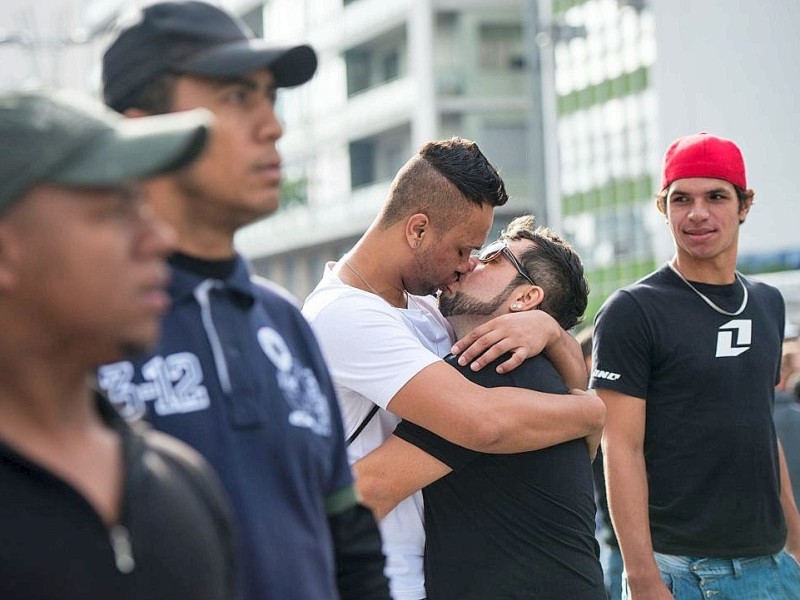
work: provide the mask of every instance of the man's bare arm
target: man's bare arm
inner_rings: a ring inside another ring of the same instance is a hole
[[[372,509],[376,519],[381,520],[401,501],[410,495],[451,472],[451,468],[416,446],[396,436],[392,435],[379,447],[355,463],[353,467],[357,488],[364,504]]]
[[[673,598],[663,582],[654,558],[650,529],[648,505],[649,493],[643,452],[646,402],[642,399],[608,390],[598,389],[597,393],[607,405],[607,418],[602,442],[608,502],[613,524],[623,557],[632,600],[669,600]]]
[[[473,371],[479,370],[507,352],[511,352],[512,356],[497,367],[498,374],[508,372],[519,366],[525,359],[543,352],[553,364],[569,388],[586,389],[587,383],[587,373],[580,346],[573,336],[563,329],[554,318],[542,310],[506,314],[495,318],[474,329],[455,344],[451,352],[459,356],[459,363],[463,366],[469,364]]]
[[[602,428],[605,416],[605,407],[600,399],[591,394],[573,395],[548,394],[524,389],[507,387],[485,388],[469,381],[449,365],[440,361],[426,367],[404,385],[388,403],[387,410],[438,435],[453,443],[477,451],[489,453],[511,453],[541,449],[560,443],[593,435]]]

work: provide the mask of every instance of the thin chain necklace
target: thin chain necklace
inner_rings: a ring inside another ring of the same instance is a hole
[[[365,284],[370,291],[391,305],[358,271],[351,264],[348,259],[344,259],[344,264]],[[408,308],[409,303],[413,303],[418,310],[419,307],[409,294],[405,291],[402,291],[405,301]]]
[[[735,276],[742,288],[743,292],[743,298],[742,303],[736,311],[732,312],[724,310],[717,305],[709,298],[701,292],[680,273],[671,261],[667,264],[673,272],[710,307],[717,312],[723,315],[730,316],[738,316],[743,312],[747,305],[749,297],[747,288],[743,282],[741,276],[738,271],[735,271]]]

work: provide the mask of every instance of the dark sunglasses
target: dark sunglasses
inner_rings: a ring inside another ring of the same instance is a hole
[[[476,256],[478,260],[484,263],[488,263],[494,260],[501,254],[507,258],[514,266],[520,275],[524,277],[531,285],[537,285],[522,264],[510,250],[505,240],[498,240],[491,243],[479,251]]]

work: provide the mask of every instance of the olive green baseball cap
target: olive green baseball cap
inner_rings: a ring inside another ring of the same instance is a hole
[[[62,91],[13,92],[0,94],[0,212],[21,198],[34,186],[45,183],[94,187],[104,187],[144,179],[182,168],[199,156],[209,137],[212,115],[203,109],[131,119],[123,117],[96,101],[77,93]]]

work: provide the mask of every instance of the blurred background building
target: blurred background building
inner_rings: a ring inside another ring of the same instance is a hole
[[[609,293],[655,268],[672,254],[665,222],[654,206],[662,151],[678,135],[705,130],[736,140],[743,148],[757,203],[742,233],[739,269],[779,285],[786,297],[792,319],[800,323],[800,246],[794,214],[793,169],[800,156],[793,134],[800,129],[800,113],[793,108],[796,82],[800,80],[800,3],[781,0],[376,0],[231,0],[223,3],[268,40],[310,41],[321,57],[318,73],[309,85],[281,93],[278,107],[287,128],[282,143],[285,180],[280,213],[243,230],[236,241],[258,271],[304,297],[318,281],[325,261],[338,259],[369,225],[382,203],[394,174],[424,141],[458,135],[473,139],[501,170],[513,199],[496,213],[494,236],[512,217],[529,211],[574,242],[584,259],[592,289],[589,319]],[[4,0],[0,13],[1,88],[44,82],[97,92],[99,56],[116,26],[144,0]]]

